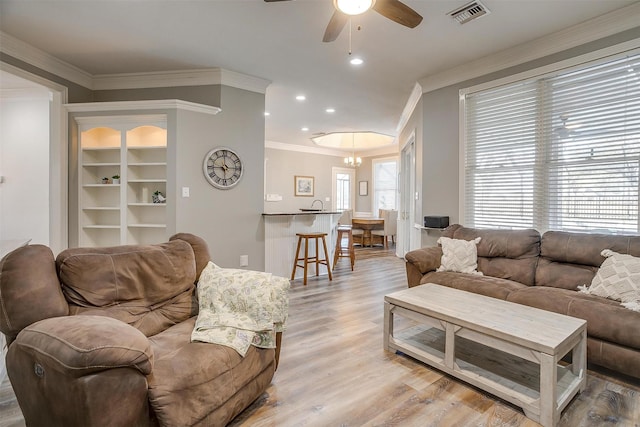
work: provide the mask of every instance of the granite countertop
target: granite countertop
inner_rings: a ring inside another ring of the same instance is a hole
[[[264,213],[261,215],[266,216],[277,216],[298,215],[306,215],[329,214],[342,214],[342,212],[334,211],[329,211],[323,210],[321,211],[311,211],[289,212],[284,212]]]

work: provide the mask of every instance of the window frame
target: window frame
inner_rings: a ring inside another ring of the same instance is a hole
[[[575,70],[591,67],[622,59],[626,57],[640,54],[640,40],[634,40],[559,62],[500,79],[479,84],[468,88],[464,88],[459,91],[459,213],[460,221],[464,223],[467,212],[466,198],[467,190],[465,163],[468,137],[466,123],[467,97],[472,94],[505,86],[551,79],[561,74],[569,73]],[[543,232],[554,226],[549,224],[548,208],[543,208],[545,214],[540,217],[533,216],[533,227]],[[547,203],[547,201],[534,198],[534,204]],[[640,232],[640,215],[639,215],[637,232]]]
[[[377,158],[372,159],[371,168],[371,178],[372,184],[369,193],[371,196],[371,200],[372,212],[373,216],[377,216],[378,212],[377,199],[377,186],[375,170],[375,165],[378,163],[388,163],[392,161],[396,163],[396,175],[394,197],[395,198],[394,205],[395,205],[394,209],[397,209],[399,201],[398,174],[399,173],[400,161],[399,156],[393,156],[389,157],[385,157]]]

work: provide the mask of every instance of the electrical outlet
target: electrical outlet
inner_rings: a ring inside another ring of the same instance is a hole
[[[247,267],[249,264],[248,255],[241,255],[240,258],[240,267]]]
[[[190,197],[190,188],[188,187],[182,187],[182,197]]]

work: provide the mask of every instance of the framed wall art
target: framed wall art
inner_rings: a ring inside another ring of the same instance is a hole
[[[310,197],[314,196],[314,177],[306,176],[294,176],[294,195],[297,196]]]
[[[367,196],[368,194],[368,181],[360,181],[359,184],[359,196]]]

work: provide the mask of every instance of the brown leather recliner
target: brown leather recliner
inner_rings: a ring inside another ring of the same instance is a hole
[[[155,425],[178,426],[224,426],[263,393],[271,381],[277,366],[280,338],[276,349],[261,349],[251,346],[244,358],[231,348],[215,344],[192,343],[190,339],[198,310],[195,289],[200,274],[210,259],[206,243],[197,236],[183,233],[172,237],[169,242],[157,245],[67,249],[55,259],[49,247],[31,244],[13,251],[0,261],[0,328],[8,341],[7,372],[28,426],[138,426]]]

